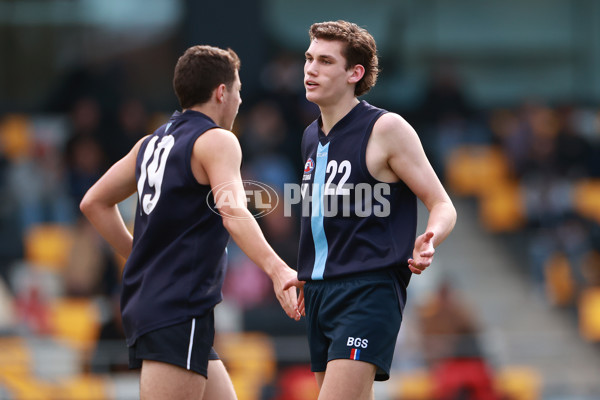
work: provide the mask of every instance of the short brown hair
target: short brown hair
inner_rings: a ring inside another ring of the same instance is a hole
[[[346,59],[346,69],[359,64],[364,67],[365,73],[362,79],[356,84],[355,91],[355,95],[358,96],[365,94],[375,85],[379,72],[377,50],[375,41],[371,34],[365,29],[353,23],[341,20],[317,23],[313,24],[309,30],[310,40],[319,39],[339,41],[344,43],[343,55]]]
[[[235,52],[229,48],[226,50],[220,48],[204,45],[197,45],[187,49],[183,55],[179,58],[175,68],[173,83],[173,87],[178,98],[182,108],[186,109],[198,104],[202,104],[208,101],[214,89],[224,83],[229,89],[235,80],[235,71],[239,69],[241,64],[239,58]]]

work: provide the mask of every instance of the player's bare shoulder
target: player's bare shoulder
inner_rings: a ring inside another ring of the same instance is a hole
[[[228,154],[231,152],[237,152],[241,149],[239,141],[233,132],[222,128],[214,128],[207,131],[203,134],[199,136],[194,144],[194,153],[198,153],[197,155],[202,155],[213,156],[217,154]]]
[[[403,165],[409,164],[410,152],[417,146],[421,146],[417,134],[410,124],[402,117],[398,114],[390,112],[381,115],[375,123],[368,144],[366,157],[368,170],[376,179],[387,182],[393,182],[403,178],[393,166],[402,164]]]
[[[236,166],[236,169],[241,163],[242,153],[240,144],[238,139],[233,132],[227,130],[222,128],[213,128],[200,135],[195,141],[192,154],[191,165],[193,173],[197,180],[202,184],[209,184],[207,169],[212,165],[217,165],[226,162]]]
[[[384,143],[392,141],[396,141],[406,139],[410,139],[410,137],[416,135],[415,131],[412,127],[403,117],[396,113],[389,112],[382,115],[375,123],[373,129],[372,136],[374,136],[376,140],[382,140]]]

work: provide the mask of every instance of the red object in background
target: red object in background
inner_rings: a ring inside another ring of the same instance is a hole
[[[317,383],[313,373],[310,371],[310,367],[307,365],[305,366],[296,366],[285,369],[280,375],[278,382],[279,394],[276,398],[276,400],[315,400],[318,398],[319,391]]]
[[[433,371],[435,400],[448,400],[457,398],[475,400],[497,400],[498,398],[494,390],[492,374],[483,360],[476,358],[459,358],[445,360],[436,365]]]
[[[17,298],[15,305],[19,319],[33,332],[39,334],[47,334],[50,330],[48,310],[37,287],[32,287]]]

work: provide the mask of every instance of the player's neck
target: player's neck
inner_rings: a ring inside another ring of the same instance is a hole
[[[322,124],[321,128],[324,134],[327,135],[335,125],[351,111],[359,102],[357,98],[353,96],[353,97],[342,100],[330,105],[319,105],[321,116]]]
[[[218,125],[221,123],[220,118],[220,114],[217,109],[212,103],[208,102],[203,104],[193,106],[187,109],[184,109],[183,112],[190,110],[199,112],[209,117],[212,121]]]

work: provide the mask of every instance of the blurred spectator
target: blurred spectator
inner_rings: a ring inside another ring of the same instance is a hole
[[[75,102],[69,112],[70,124],[69,137],[72,139],[78,137],[91,137],[97,140],[102,136],[102,124],[103,114],[99,101],[93,97],[82,97]]]
[[[448,61],[440,61],[434,68],[429,81],[424,91],[424,97],[420,109],[422,114],[422,118],[427,120],[434,124],[439,124],[446,120],[456,119],[465,120],[472,116],[473,111],[465,92],[465,87],[461,81],[454,65]]]
[[[76,103],[71,114],[71,126],[69,138],[66,144],[65,154],[69,184],[69,194],[77,208],[86,191],[95,183],[106,169],[106,157],[97,138],[102,136],[100,125],[101,113],[99,105],[93,98],[83,98]]]
[[[299,229],[297,217],[293,215],[290,217],[284,215],[284,210],[283,201],[285,201],[281,192],[279,194],[280,203],[274,210],[258,220],[260,226],[267,240],[280,257],[289,265],[294,267],[297,262],[299,235],[298,236]]]
[[[71,68],[58,80],[56,85],[48,95],[42,107],[44,112],[55,113],[69,113],[77,103],[86,98],[94,98],[104,115],[112,115],[115,110],[115,104],[119,104],[126,86],[126,69],[122,60],[118,58],[93,61],[82,63]]]
[[[443,168],[445,164],[445,157],[453,148],[461,143],[468,141],[472,122],[471,118],[475,113],[468,100],[465,90],[465,86],[461,82],[455,67],[449,61],[441,61],[434,68],[424,91],[423,98],[416,112],[415,128],[419,134],[425,150],[434,168],[439,175],[443,175]]]
[[[284,117],[293,132],[297,132],[301,133],[307,125],[311,123],[319,115],[318,107],[312,103],[306,100],[303,82],[303,70],[304,56],[300,54],[283,51],[275,56],[270,62],[266,64],[261,74],[261,82],[265,92],[261,98],[267,98],[279,104]]]
[[[245,310],[255,307],[261,304],[270,302],[272,298],[271,292],[273,291],[271,282],[264,272],[259,269],[233,242],[228,245],[228,267],[223,288],[224,297],[229,301],[235,303],[240,309]]]
[[[523,123],[522,127],[525,135],[529,138],[526,148],[526,156],[522,166],[522,171],[519,171],[521,176],[532,174],[542,176],[555,176],[559,173],[557,160],[558,158],[557,139],[561,126],[554,110],[541,104],[535,103],[530,103],[524,107]]]
[[[490,113],[489,124],[495,141],[498,142],[508,159],[513,173],[519,176],[523,169],[523,165],[529,152],[529,147],[530,137],[528,133],[524,128],[518,113],[512,109],[493,109]]]
[[[15,303],[15,309],[20,321],[21,326],[25,328],[26,332],[42,335],[47,334],[51,332],[51,325],[48,304],[46,295],[37,283],[33,283],[23,290],[19,291]]]
[[[114,292],[118,286],[120,277],[120,269],[116,262],[113,252],[98,234],[91,224],[81,216],[74,227],[74,241],[68,264],[62,275],[65,296],[90,297],[98,295],[108,295]]]
[[[6,147],[5,140],[0,140],[0,278],[6,283],[10,282],[8,276],[11,263],[23,255],[22,225],[19,216],[18,208],[19,206],[17,197],[13,191],[10,182],[11,163],[6,153]],[[9,290],[13,289],[8,285]],[[3,132],[1,137],[4,138]]]
[[[0,280],[0,336],[4,334],[8,333],[12,331],[16,325],[17,318],[15,314],[14,299],[12,295],[9,290],[8,285],[2,280]]]
[[[91,359],[91,371],[97,373],[105,373],[128,372],[128,352],[125,340],[125,336],[122,324],[120,309],[120,290],[116,290],[114,293],[106,297],[107,303],[107,316],[101,326],[97,344]]]
[[[493,388],[493,375],[480,346],[478,336],[480,329],[473,313],[459,297],[458,292],[454,289],[449,281],[445,280],[439,286],[434,295],[423,303],[419,309],[419,318],[423,342],[423,350],[425,358],[431,369],[434,382],[435,400],[461,399],[466,400],[492,400],[497,398]]]
[[[303,81],[303,67],[304,59],[303,55],[286,51],[276,53],[272,60],[265,65],[261,74],[261,81],[264,92],[260,97],[259,103],[266,100],[271,103],[276,105],[287,127],[285,156],[291,164],[295,171],[301,170],[304,164],[300,154],[300,145],[304,128],[317,118],[319,114],[318,107],[306,99]]]
[[[100,139],[107,155],[109,163],[113,164],[128,153],[139,139],[148,134],[153,133],[148,131],[149,119],[148,113],[146,107],[140,99],[131,98],[120,104],[117,114],[116,128],[109,129],[106,135]]]
[[[295,155],[299,158],[299,143],[292,136],[279,104],[269,100],[264,100],[254,105],[245,116],[243,125],[240,134],[240,140],[244,154],[244,164],[256,165],[257,172],[249,168],[253,175],[258,175],[276,172],[283,174],[292,170],[290,161]],[[289,176],[283,175],[274,179],[279,182],[289,182]]]
[[[560,119],[561,130],[556,138],[556,144],[557,152],[556,157],[557,167],[560,174],[571,179],[575,179],[590,175],[591,169],[589,163],[590,158],[592,154],[592,147],[590,141],[579,132],[578,127],[574,122],[574,113],[576,116],[576,111],[574,107],[564,107],[558,110],[558,115]]]
[[[2,123],[1,131],[4,154],[9,162],[6,167],[5,176],[6,187],[8,191],[7,202],[8,207],[16,207],[15,213],[19,219],[19,225],[17,232],[24,232],[33,225],[45,222],[51,222],[67,224],[73,221],[73,212],[65,191],[64,165],[62,161],[62,143],[44,140],[36,130],[31,117],[24,115],[7,115]]]

